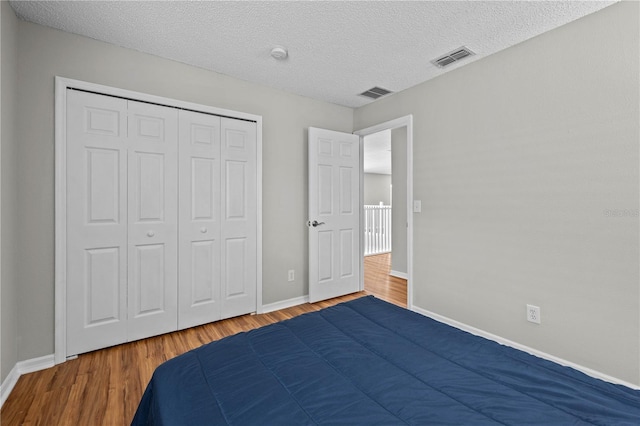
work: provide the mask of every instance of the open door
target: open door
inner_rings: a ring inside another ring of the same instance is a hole
[[[309,168],[309,301],[314,302],[360,291],[360,217],[359,196],[360,172],[359,168],[360,154],[359,136],[351,134],[316,128],[309,128]]]

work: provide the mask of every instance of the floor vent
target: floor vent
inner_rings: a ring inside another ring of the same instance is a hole
[[[364,96],[373,99],[377,99],[388,94],[392,93],[392,92],[386,89],[378,87],[374,87],[366,91],[359,94],[360,96]]]
[[[441,57],[431,61],[432,63],[441,68],[443,68],[451,64],[468,57],[476,54],[466,47],[463,46]]]

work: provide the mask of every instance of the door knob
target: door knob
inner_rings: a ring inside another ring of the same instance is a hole
[[[312,222],[308,222],[308,225],[315,227],[325,224],[325,222],[318,222],[315,220]]]
[[[149,237],[153,237],[155,234],[155,232],[151,230],[150,230],[145,234]]]

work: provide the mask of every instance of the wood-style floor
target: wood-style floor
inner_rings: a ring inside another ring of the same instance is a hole
[[[0,412],[0,422],[1,426],[27,425],[128,425],[132,419],[143,392],[155,368],[164,361],[209,342],[240,332],[256,328],[370,294],[401,306],[406,306],[406,281],[389,276],[390,255],[377,255],[365,258],[365,291],[313,304],[305,304],[261,315],[246,315],[88,353],[48,369],[21,376]]]
[[[365,292],[373,295],[380,299],[393,303],[402,307],[407,307],[407,280],[389,275],[391,268],[391,254],[387,254],[373,255],[364,258],[364,274]]]

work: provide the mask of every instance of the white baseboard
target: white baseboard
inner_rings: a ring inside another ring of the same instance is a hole
[[[264,305],[262,307],[262,313],[266,313],[288,308],[291,307],[306,303],[308,303],[309,299],[308,296],[302,296],[300,297],[294,298],[286,300]]]
[[[0,408],[1,408],[15,386],[21,375],[49,368],[54,366],[54,355],[53,354],[45,356],[18,362],[12,369],[4,381],[0,386]]]
[[[408,278],[408,274],[404,272],[400,272],[392,270],[391,270],[389,274],[390,275],[394,277],[395,277],[407,280]]]
[[[418,313],[443,323],[470,333],[525,352],[543,359],[554,362],[563,366],[570,367],[586,374],[592,377],[616,384],[620,384],[633,389],[640,390],[640,386],[634,384],[606,374],[592,369],[549,354],[499,336],[432,312],[415,306],[411,309]]]
[[[5,379],[0,386],[0,408],[1,408],[13,389],[17,382],[20,376],[18,372],[18,365],[16,364],[9,373]]]

